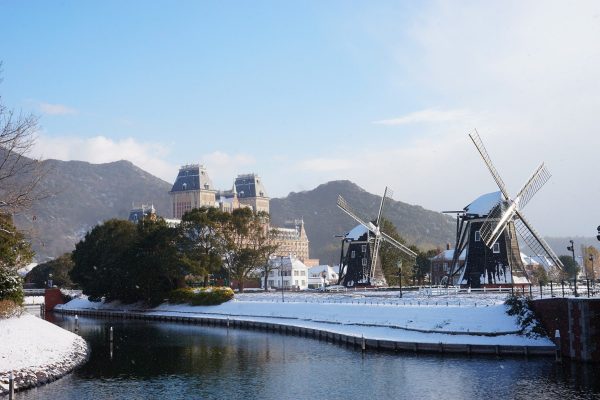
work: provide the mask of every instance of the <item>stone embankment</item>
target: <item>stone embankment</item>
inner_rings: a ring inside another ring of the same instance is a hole
[[[504,356],[550,356],[555,354],[555,346],[523,345],[480,344],[436,343],[427,343],[410,341],[377,339],[349,333],[343,333],[322,327],[304,326],[300,323],[296,324],[290,321],[286,323],[278,322],[262,321],[229,316],[211,317],[196,315],[183,315],[179,313],[165,313],[159,314],[140,311],[121,311],[102,309],[78,309],[56,308],[55,312],[74,315],[80,315],[104,318],[120,318],[175,322],[211,326],[257,330],[307,337],[366,350],[392,351],[396,352],[405,351],[420,353],[437,353],[474,354]]]
[[[87,342],[81,337],[41,319],[28,315],[6,320],[0,320],[0,340],[2,344],[0,348],[0,396],[7,395],[9,390],[9,378],[12,371],[14,382],[14,390],[18,391],[38,386],[55,380],[69,373],[87,361],[91,350]]]

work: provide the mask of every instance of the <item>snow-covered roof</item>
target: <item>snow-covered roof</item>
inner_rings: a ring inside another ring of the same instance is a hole
[[[346,237],[349,239],[353,240],[357,240],[362,236],[368,231],[366,227],[361,224],[360,224],[356,226],[349,232],[348,233]]]
[[[327,277],[331,277],[332,276],[337,275],[337,271],[334,270],[331,266],[327,265],[320,265],[313,267],[309,268],[309,276],[319,276],[324,272],[326,272]]]
[[[464,208],[464,209],[467,214],[477,215],[481,216],[488,215],[491,209],[503,199],[502,193],[499,191],[496,192],[488,193],[480,196]]]
[[[452,260],[454,256],[454,249],[449,249],[451,250],[445,250],[438,254],[432,258],[431,259],[432,261],[445,260]],[[459,260],[465,260],[466,254],[466,248],[461,254],[459,257]]]

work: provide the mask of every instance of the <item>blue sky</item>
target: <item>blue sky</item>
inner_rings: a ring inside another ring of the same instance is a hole
[[[124,158],[170,182],[181,164],[203,162],[218,187],[229,187],[237,173],[256,172],[262,176],[272,197],[311,188],[332,179],[350,179],[371,192],[380,193],[387,184],[395,190],[395,199],[437,210],[462,208],[481,193],[496,190],[466,134],[477,128],[511,191],[515,193],[539,163],[545,160],[554,177],[529,205],[526,214],[547,235],[592,234],[600,219],[596,204],[600,191],[595,167],[600,140],[597,133],[600,85],[600,6],[595,2],[578,1],[572,4],[544,1],[486,2],[454,1],[409,2],[291,1],[67,2],[3,1],[0,10],[5,17],[0,27],[0,56],[3,63],[2,101],[13,108],[40,115],[40,132],[35,154],[46,158],[77,159],[100,163]],[[566,220],[546,217],[577,200],[573,216]]]

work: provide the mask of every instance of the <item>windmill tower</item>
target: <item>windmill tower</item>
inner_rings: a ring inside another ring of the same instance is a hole
[[[525,206],[551,176],[543,163],[537,169],[514,198],[510,197],[503,181],[493,164],[477,131],[469,135],[500,190],[483,195],[457,213],[457,241],[448,281],[468,285],[475,288],[485,284],[525,283],[527,279],[522,262],[517,234],[521,237],[533,253],[538,256],[548,269],[555,267],[562,269],[562,264],[550,247],[527,220],[522,211]],[[464,268],[458,268],[458,257],[466,248],[466,259]]]
[[[391,197],[391,191],[386,187],[384,194],[381,201],[377,217],[373,222],[367,222],[353,210],[342,196],[338,196],[337,206],[360,224],[346,235],[346,239],[349,243],[345,259],[340,265],[340,284],[349,287],[358,285],[363,286],[385,286],[385,280],[379,259],[380,242],[385,241],[411,257],[416,259],[416,253],[379,229],[386,200]]]

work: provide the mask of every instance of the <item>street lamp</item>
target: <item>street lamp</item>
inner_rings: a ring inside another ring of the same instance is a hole
[[[578,297],[577,288],[577,264],[575,255],[574,250],[574,244],[573,240],[570,240],[570,246],[567,247],[567,250],[572,252],[572,257],[575,264],[574,275],[574,293],[575,297]]]

